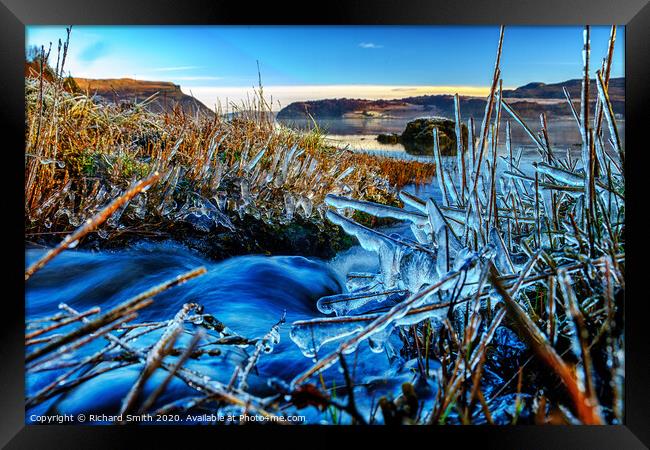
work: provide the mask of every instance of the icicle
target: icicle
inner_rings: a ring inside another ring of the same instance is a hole
[[[300,196],[297,202],[296,203],[296,209],[298,209],[302,210],[302,214],[304,218],[308,218],[311,217],[313,208],[313,204],[311,200],[307,197],[305,196]]]
[[[294,145],[285,155],[284,160],[281,167],[280,173],[280,177],[276,179],[276,186],[280,186],[286,181],[289,167],[291,161],[293,160],[294,156],[298,149],[297,145]]]
[[[348,290],[356,292],[363,291],[367,291],[373,288],[378,286],[381,282],[379,279],[380,275],[375,273],[355,272],[351,272],[347,274],[346,281],[346,286]]]
[[[456,187],[452,178],[449,173],[445,171],[444,182],[446,186],[446,190],[449,196],[449,206],[456,205],[460,204],[459,199],[459,192]],[[441,170],[445,170],[442,167]]]
[[[577,315],[581,314],[575,293],[572,287],[572,281],[570,276],[563,270],[559,270],[557,278],[558,284],[563,298],[566,311],[572,315]],[[580,358],[581,356],[580,331],[575,316],[569,321],[571,328],[571,335],[570,339],[571,345],[571,349],[575,356]]]
[[[545,213],[546,217],[548,218],[549,222],[552,221],[554,216],[553,211],[553,191],[549,189],[542,189],[541,192]]]
[[[199,231],[210,232],[213,226],[226,228],[234,232],[235,228],[228,216],[223,213],[207,199],[196,193],[191,193],[183,206],[176,214],[177,220],[183,221],[190,224]]]
[[[329,314],[334,313],[338,316],[345,316],[351,311],[359,309],[370,302],[381,303],[391,298],[396,299],[402,298],[405,293],[405,290],[395,289],[396,290],[373,292],[351,293],[341,294],[323,297],[318,300],[317,305],[318,310],[324,314]]]
[[[252,199],[251,193],[250,190],[250,185],[247,179],[240,179],[240,189],[241,199],[244,205],[251,203]]]
[[[451,235],[453,244],[456,249],[460,248],[460,241],[451,228],[441,210],[433,199],[429,199],[426,204],[429,223],[437,242],[439,235],[448,230]]]
[[[341,181],[349,175],[354,171],[354,167],[350,166],[336,178],[335,182],[337,183]]]
[[[368,324],[366,320],[355,317],[342,317],[329,320],[323,319],[316,319],[294,322],[291,327],[290,336],[291,340],[297,345],[305,357],[313,358],[324,344],[335,341],[359,332]],[[354,351],[356,346],[348,351]]]
[[[427,223],[427,217],[423,214],[410,212],[400,208],[365,201],[349,199],[349,198],[328,194],[325,199],[325,203],[330,206],[334,207],[338,209],[351,208],[374,216],[383,218],[387,217],[399,220],[406,220],[418,225],[423,225]]]
[[[420,226],[415,224],[411,224],[410,227],[411,230],[418,243],[428,245],[426,244],[431,244],[432,240],[431,239],[431,234],[429,230],[428,230],[426,226]]]
[[[454,99],[455,125],[455,129],[457,148],[457,161],[458,183],[460,187],[460,192],[459,192],[461,203],[464,203],[464,197],[467,183],[466,174],[465,155],[462,137],[462,128],[460,110],[460,102],[458,94],[455,94]]]
[[[469,166],[473,171],[475,167],[476,161],[475,147],[474,136],[474,121],[472,117],[468,121],[468,148]],[[468,176],[468,181],[472,180]],[[469,188],[469,182],[468,184],[468,190]]]
[[[362,247],[366,250],[376,252],[379,256],[380,270],[385,289],[391,289],[399,285],[400,281],[400,271],[399,269],[402,256],[412,250],[427,252],[427,249],[408,244],[385,235],[381,233],[363,226],[331,210],[326,213],[326,218],[333,223],[342,227],[344,231],[348,234],[356,237]]]
[[[399,197],[405,204],[410,206],[420,211],[421,212],[426,213],[426,201],[419,198],[405,191],[399,191]]]
[[[278,177],[277,170],[280,160],[286,149],[280,148],[276,148],[275,155],[272,162],[267,175],[266,179],[267,183],[274,181],[275,186],[279,186],[280,184],[275,183],[275,179]]]
[[[263,149],[259,151],[255,157],[248,163],[245,170],[250,173],[257,165],[264,155],[268,149],[268,147],[264,147]]]
[[[516,272],[508,251],[504,241],[497,229],[493,227],[489,232],[490,242],[494,247],[495,251],[495,265],[501,274],[513,274]]]
[[[285,191],[284,195],[284,199],[285,207],[284,211],[285,215],[285,219],[289,221],[293,219],[294,214],[296,205],[295,204],[295,200],[294,196],[290,193]]]
[[[614,150],[620,155],[622,160],[623,151],[615,119],[613,116],[613,111],[609,97],[603,82],[601,73],[598,70],[596,83],[598,91],[598,96],[603,107],[603,111],[608,124],[610,134],[614,146]]]
[[[169,164],[177,152],[181,145],[183,141],[183,138],[180,138],[174,145],[167,158],[166,163],[167,164]]]
[[[146,211],[147,199],[146,193],[142,193],[138,196],[132,201],[131,205],[134,209],[134,213],[136,217],[140,220],[145,220]]]
[[[444,216],[433,200],[429,199],[427,202],[427,208],[430,224],[433,231],[438,249],[436,257],[436,268],[439,275],[441,276],[447,273],[450,269],[456,253],[461,247],[459,240],[447,222]]]
[[[441,151],[439,145],[438,128],[434,126],[433,131],[433,152],[434,158],[436,162],[437,168],[437,178],[444,205],[449,207],[449,199],[446,187]]]
[[[557,167],[551,166],[545,163],[534,163],[534,167],[535,167],[538,173],[549,176],[553,178],[558,181],[570,186],[579,187],[583,187],[585,182],[584,177],[580,176],[568,171]]]
[[[469,198],[466,217],[465,221],[466,227],[466,231],[472,231],[476,233],[480,236],[482,235],[482,223],[481,208],[478,196],[477,191],[473,191]]]
[[[123,205],[120,206],[106,222],[110,227],[117,227],[122,215],[128,206],[130,202],[126,201]],[[133,188],[137,182],[135,175],[134,175],[131,182],[130,186],[127,191]]]
[[[327,212],[326,217],[333,223],[340,226],[346,233],[354,236],[359,240],[360,244],[365,250],[377,252],[381,246],[396,247],[396,241],[381,233],[365,227],[331,210]]]

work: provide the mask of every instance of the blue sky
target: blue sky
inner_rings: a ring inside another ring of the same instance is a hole
[[[127,78],[173,81],[211,107],[218,100],[240,101],[257,83],[257,61],[259,61],[265,90],[284,106],[291,101],[331,97],[394,98],[423,93],[455,93],[483,96],[491,79],[499,31],[497,26],[471,27],[467,26],[203,26],[73,26],[67,68],[73,76],[93,78]],[[502,76],[506,87],[516,87],[532,81],[555,82],[581,77],[582,57],[582,27],[514,27],[506,27],[502,60]],[[65,27],[28,26],[26,40],[27,46],[52,44],[55,53],[57,40],[65,36]],[[594,71],[605,54],[610,27],[592,27],[591,38]],[[624,28],[618,27],[612,76],[624,76]]]

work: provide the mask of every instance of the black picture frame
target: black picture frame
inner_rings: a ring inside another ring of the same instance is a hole
[[[650,443],[650,417],[648,413],[650,369],[647,325],[648,299],[643,289],[647,250],[646,229],[643,222],[645,202],[644,173],[650,144],[642,120],[649,118],[650,88],[650,5],[647,0],[608,1],[604,0],[494,0],[487,2],[465,0],[445,1],[406,0],[396,1],[377,0],[313,3],[285,1],[259,3],[216,0],[112,0],[107,2],[76,0],[0,0],[0,56],[0,110],[2,133],[3,188],[0,195],[5,233],[1,241],[4,265],[0,307],[0,443],[8,448],[119,448],[142,438],[150,448],[173,437],[192,435],[189,445],[195,445],[197,437],[211,440],[213,445],[223,445],[222,436],[235,434],[251,449],[250,440],[264,437],[271,446],[286,445],[283,436],[290,432],[290,441],[305,446],[334,445],[359,433],[381,442],[388,433],[399,433],[405,445],[415,445],[410,439],[425,439],[435,446],[471,441],[479,448],[618,448],[646,448]],[[497,24],[516,25],[625,25],[626,153],[632,157],[626,158],[626,239],[628,243],[625,309],[626,359],[625,426],[496,427],[418,427],[391,429],[373,427],[370,433],[356,427],[295,427],[288,431],[273,427],[164,427],[141,427],[119,426],[103,427],[24,425],[24,228],[23,181],[24,115],[24,49],[25,25],[48,24],[241,24],[246,25],[267,24]]]

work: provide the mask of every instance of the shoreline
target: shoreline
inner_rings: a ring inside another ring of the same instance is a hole
[[[127,249],[142,242],[175,242],[197,252],[214,261],[220,261],[232,257],[252,254],[314,257],[322,259],[330,259],[338,253],[355,245],[356,241],[345,234],[337,227],[329,223],[319,224],[301,217],[284,224],[268,224],[249,216],[240,222],[234,220],[235,230],[217,229],[207,232],[195,229],[190,224],[184,223],[173,224],[169,229],[152,232],[145,232],[134,230],[126,230],[116,231],[114,236],[103,238],[96,232],[90,233],[75,249],[91,251],[111,251]],[[70,233],[63,231],[25,241],[25,249],[38,248],[54,248],[62,239],[54,236],[64,236]]]

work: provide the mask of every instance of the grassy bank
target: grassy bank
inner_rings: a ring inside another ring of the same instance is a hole
[[[429,181],[434,173],[434,164],[407,162],[358,154],[326,146],[319,131],[298,132],[274,124],[260,89],[249,102],[225,114],[190,115],[177,108],[161,113],[149,112],[147,99],[140,103],[119,105],[95,101],[88,95],[69,88],[69,80],[51,70],[37,71],[39,64],[33,64],[26,79],[25,224],[27,241],[46,242],[73,230],[139,181],[157,171],[161,177],[148,190],[127,203],[85,240],[118,245],[121,241],[144,237],[194,238],[215,233],[224,235],[224,243],[245,241],[235,252],[263,252],[275,233],[290,243],[284,251],[299,252],[300,242],[293,242],[291,227],[324,234],[330,239],[340,232],[324,220],[323,196],[332,192],[393,204],[397,203],[396,189],[408,183]],[[256,231],[261,231],[262,242],[256,240]],[[312,248],[314,254],[331,254]]]

